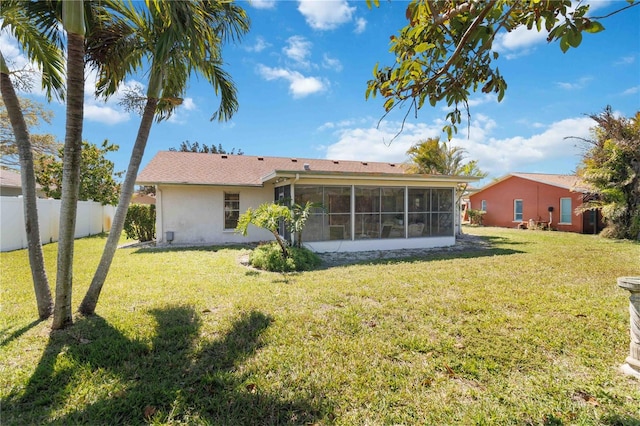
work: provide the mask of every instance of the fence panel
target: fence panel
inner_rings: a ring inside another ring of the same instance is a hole
[[[24,223],[24,209],[22,197],[2,197],[0,199],[0,251],[7,251],[21,249],[27,247],[26,233]],[[87,201],[79,201],[76,219],[75,238],[98,234],[110,230],[116,207],[112,206],[102,206],[99,202]],[[60,200],[48,199],[38,199],[37,203],[40,231],[40,238],[43,244],[50,243],[58,240],[59,234]]]

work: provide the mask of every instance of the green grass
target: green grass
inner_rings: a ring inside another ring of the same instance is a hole
[[[77,317],[74,327],[50,334],[50,321],[38,322],[26,250],[0,254],[2,310],[0,317],[0,386],[2,425],[43,424],[309,424],[364,425],[402,424],[457,425],[640,425],[640,382],[617,371],[628,352],[628,293],[616,287],[616,276],[639,275],[640,245],[568,233],[469,227],[466,231],[491,240],[491,250],[437,254],[422,258],[353,265],[287,275],[249,270],[237,261],[248,249],[215,247],[171,250],[119,249],[94,317]],[[104,238],[77,239],[74,275],[74,308],[80,303],[101,253]],[[51,281],[55,280],[55,243],[43,247]]]

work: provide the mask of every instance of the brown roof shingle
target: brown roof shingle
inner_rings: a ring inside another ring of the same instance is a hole
[[[139,175],[137,181],[140,184],[172,183],[177,184],[236,185],[261,185],[264,177],[275,171],[343,173],[406,174],[402,164],[394,163],[326,160],[316,159],[256,156],[211,154],[184,152],[161,151],[153,158]],[[308,164],[308,170],[304,168]]]

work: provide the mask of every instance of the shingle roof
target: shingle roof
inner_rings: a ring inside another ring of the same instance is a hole
[[[588,186],[582,179],[575,175],[546,174],[536,173],[512,173],[511,175],[530,180],[554,186],[576,191],[587,191]]]
[[[20,174],[12,171],[4,169],[0,169],[0,186],[5,187],[10,187],[21,188],[21,178]]]
[[[573,191],[587,193],[585,192],[590,192],[590,186],[580,178],[575,175],[548,174],[536,173],[527,173],[513,172],[488,184],[476,192],[480,192],[490,187],[511,177],[517,177],[549,185],[567,189]]]
[[[350,173],[395,174],[406,174],[403,165],[396,163],[345,161],[299,158],[249,156],[245,155],[228,155],[165,151],[161,151],[153,158],[139,175],[137,180],[139,184],[171,183],[221,185],[262,185],[264,177],[276,171],[310,173],[316,172],[325,173]],[[304,165],[309,165],[307,170]]]

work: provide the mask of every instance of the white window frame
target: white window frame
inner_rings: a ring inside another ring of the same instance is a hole
[[[481,200],[481,209],[479,210],[486,212],[487,210],[487,200]]]
[[[570,225],[572,224],[572,198],[570,197],[561,197],[560,200],[559,224]],[[563,202],[564,200],[568,200],[569,204],[568,208],[568,212],[565,212],[563,206]],[[569,221],[563,220],[563,216],[565,216],[568,215]]]
[[[523,213],[523,200],[521,199],[514,199],[513,208],[513,221],[516,222],[523,222],[524,218]],[[518,213],[517,210],[517,205],[519,201],[521,209],[520,214],[520,219],[517,218]]]
[[[235,231],[235,227],[231,228],[227,228],[226,224],[227,224],[227,217],[228,212],[237,211],[239,219],[240,213],[240,192],[224,192],[223,197],[223,227],[224,231]],[[238,208],[236,209],[229,206],[228,203],[230,204],[234,202],[238,202],[237,203]],[[226,199],[230,195],[237,196],[237,200]],[[236,224],[237,226],[237,221]]]

